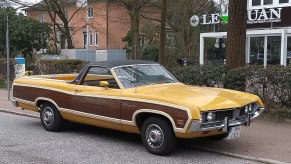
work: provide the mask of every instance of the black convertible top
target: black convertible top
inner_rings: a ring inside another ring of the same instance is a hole
[[[83,75],[85,74],[89,67],[93,66],[108,67],[109,69],[114,67],[130,65],[147,64],[158,64],[158,63],[150,61],[140,60],[114,60],[110,61],[103,61],[90,63],[85,66],[84,67],[76,78],[76,79],[71,82],[72,83],[79,83],[82,78]]]
[[[121,66],[129,65],[144,64],[157,64],[156,62],[141,60],[113,60],[111,61],[103,61],[91,63],[87,64],[87,66],[99,66],[111,68]]]

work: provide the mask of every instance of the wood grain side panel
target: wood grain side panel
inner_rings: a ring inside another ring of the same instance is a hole
[[[72,100],[73,106],[73,110],[75,110],[87,113],[104,116],[119,119],[120,117],[120,107],[119,100],[113,99],[100,98],[96,97],[80,96],[74,96],[74,97]]]
[[[176,125],[176,127],[180,128],[184,128],[185,125],[188,119],[188,115],[187,111],[166,106],[156,104],[139,102],[123,100],[121,100],[121,119],[124,120],[132,120],[133,113],[140,109],[151,109],[164,112],[171,116],[173,119]],[[182,123],[180,122],[182,119],[183,121]],[[179,123],[178,124],[178,120],[180,120]]]
[[[72,105],[71,104],[71,100],[72,96],[69,94],[64,93],[56,91],[45,89],[31,87],[21,86],[14,86],[13,89],[13,95],[14,97],[29,101],[34,102],[39,97],[43,97],[51,99],[60,107],[63,108],[71,109]]]
[[[70,109],[86,113],[98,115],[112,118],[125,120],[132,121],[133,113],[140,109],[150,109],[160,111],[166,113],[173,118],[174,121],[177,128],[184,128],[185,125],[188,119],[188,115],[187,111],[175,108],[162,105],[155,104],[128,100],[120,100],[114,99],[93,97],[87,96],[83,96],[64,93],[52,90],[37,88],[21,86],[14,86],[13,91],[13,95],[14,97],[33,102],[39,97],[43,97],[51,99],[56,102],[59,107],[62,108]]]

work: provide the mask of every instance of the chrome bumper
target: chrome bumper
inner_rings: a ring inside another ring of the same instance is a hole
[[[239,120],[228,120],[228,118],[225,118],[222,122],[216,123],[201,123],[203,122],[199,120],[199,121],[196,120],[192,121],[191,125],[189,130],[192,132],[202,132],[216,130],[221,130],[224,132],[228,132],[229,128],[243,125],[245,126],[249,126],[252,120],[256,118],[266,109],[263,108],[261,108],[254,113],[250,115],[247,115],[247,117]]]
[[[18,107],[18,105],[17,101],[13,98],[11,100],[12,104],[16,107]]]

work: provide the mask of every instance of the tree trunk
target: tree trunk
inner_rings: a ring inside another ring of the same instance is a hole
[[[135,61],[136,60],[140,59],[140,44],[139,31],[140,33],[139,24],[139,9],[136,9],[136,8],[134,5],[132,11],[129,11],[129,13],[131,20],[131,25],[132,41],[132,57]]]
[[[229,18],[228,27],[227,40],[226,65],[228,69],[231,69],[244,66],[245,64],[245,55],[246,35],[247,7],[247,1],[245,0],[230,0],[229,3]]]
[[[166,46],[166,26],[167,10],[167,0],[162,0],[162,4],[161,21],[160,37],[160,41],[159,58],[159,62],[161,65],[165,65],[166,61],[165,62]]]

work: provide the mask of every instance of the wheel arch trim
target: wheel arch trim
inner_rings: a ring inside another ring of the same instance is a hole
[[[60,110],[58,109],[60,109],[56,102],[53,100],[49,98],[42,97],[38,97],[38,99],[37,97],[34,103],[35,103],[35,107],[36,105],[39,109],[39,103],[38,105],[39,101],[46,101],[51,103],[56,107],[59,112]]]
[[[135,126],[137,126],[137,116],[141,114],[147,113],[148,114],[152,114],[150,113],[160,115],[167,118],[171,123],[172,125],[172,129],[173,127],[174,132],[185,132],[187,127],[188,127],[189,123],[189,121],[186,122],[184,128],[178,128],[177,129],[176,124],[172,117],[168,114],[164,112],[152,109],[140,109],[136,111],[135,111],[132,117],[132,120]]]

